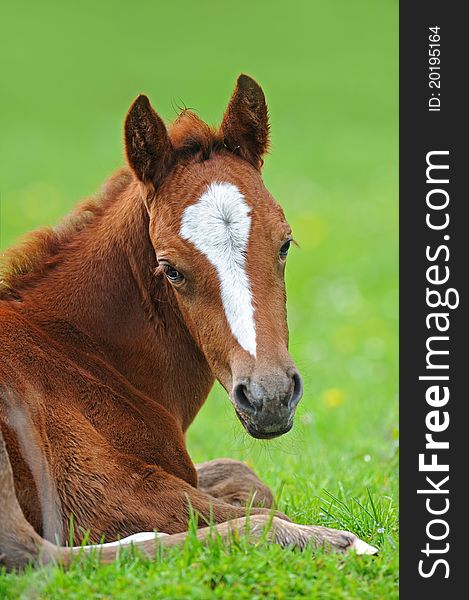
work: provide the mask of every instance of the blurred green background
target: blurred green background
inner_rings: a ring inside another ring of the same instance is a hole
[[[13,244],[22,233],[43,224],[53,224],[81,198],[93,194],[112,171],[123,163],[122,124],[129,105],[138,93],[148,93],[156,109],[168,120],[175,117],[177,105],[193,108],[209,123],[219,123],[238,74],[246,71],[263,85],[271,111],[272,147],[264,168],[265,183],[284,208],[300,246],[291,250],[287,272],[291,351],[305,379],[306,389],[293,432],[274,442],[254,442],[243,433],[224,394],[217,387],[190,432],[189,447],[196,461],[223,455],[250,461],[275,489],[284,481],[283,497],[294,515],[306,519],[320,508],[314,500],[324,487],[363,496],[368,486],[380,497],[397,499],[397,94],[397,0],[307,0],[288,2],[241,0],[230,2],[84,1],[77,3],[43,1],[2,4],[1,14],[0,149],[1,249]]]

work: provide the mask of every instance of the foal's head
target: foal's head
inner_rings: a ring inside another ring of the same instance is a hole
[[[281,209],[264,186],[260,172],[269,139],[268,113],[263,92],[257,83],[241,74],[219,130],[211,129],[191,112],[184,111],[168,131],[145,96],[139,96],[129,110],[125,127],[126,150],[129,163],[140,184],[142,196],[150,216],[150,235],[158,261],[157,275],[164,277],[177,302],[186,326],[204,354],[214,374],[228,392],[237,414],[247,431],[256,438],[270,438],[286,433],[292,426],[295,409],[302,395],[302,380],[287,350],[288,338],[284,273],[291,238],[291,230]]]

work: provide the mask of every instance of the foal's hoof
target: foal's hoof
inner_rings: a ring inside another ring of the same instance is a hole
[[[365,542],[352,533],[347,531],[331,529],[329,528],[312,526],[317,536],[317,539],[320,543],[322,540],[324,546],[336,551],[345,552],[353,552],[359,555],[373,555],[377,554],[379,550]]]
[[[289,546],[303,549],[310,545],[317,549],[323,548],[326,550],[340,552],[354,552],[361,555],[373,555],[378,553],[378,549],[368,544],[350,532],[328,528],[321,526],[313,526],[300,525],[284,521],[274,517],[272,531],[274,541],[285,547]]]
[[[370,545],[356,537],[350,549],[352,551],[359,555],[374,555],[378,554],[379,550],[377,548]]]

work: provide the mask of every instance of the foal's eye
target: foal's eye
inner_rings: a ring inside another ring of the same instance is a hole
[[[178,283],[182,282],[184,278],[182,274],[170,265],[168,264],[163,264],[162,267],[165,274],[169,281],[173,283]]]
[[[279,252],[280,258],[284,259],[287,257],[289,249],[291,244],[291,240],[287,240],[281,247]]]

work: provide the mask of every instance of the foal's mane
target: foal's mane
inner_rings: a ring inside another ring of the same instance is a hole
[[[122,168],[112,175],[97,195],[82,202],[55,227],[44,227],[28,234],[18,243],[0,256],[0,300],[13,300],[21,298],[21,292],[30,287],[61,261],[64,251],[90,223],[103,216],[108,208],[127,190],[134,179],[132,172],[127,168]],[[192,111],[184,109],[169,128],[169,134],[176,158],[176,164],[207,160],[213,153],[223,149],[223,141],[216,129],[211,127],[204,122]]]

